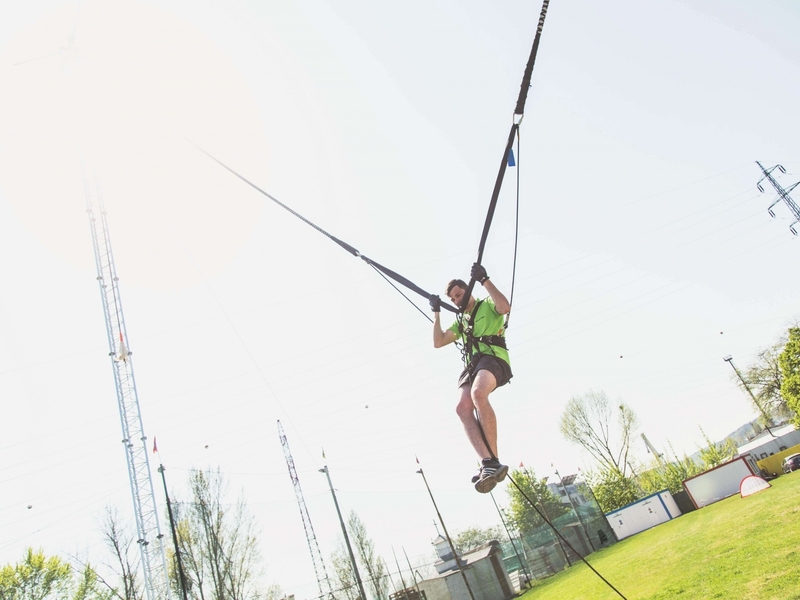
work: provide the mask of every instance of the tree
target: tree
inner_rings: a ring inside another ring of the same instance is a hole
[[[101,529],[106,545],[114,557],[114,565],[107,565],[115,575],[119,583],[115,584],[98,575],[98,581],[108,589],[112,596],[121,600],[140,600],[144,597],[142,584],[138,576],[139,557],[138,550],[134,548],[135,542],[134,537],[130,532],[120,521],[117,511],[107,506]]]
[[[0,600],[107,600],[109,595],[100,591],[97,585],[97,577],[93,568],[87,564],[79,571],[75,571],[69,563],[56,556],[47,557],[42,550],[35,551],[29,547],[22,561],[14,565],[6,565],[0,569]],[[77,573],[79,577],[77,581],[73,578]]]
[[[587,478],[596,499],[601,509],[605,513],[611,512],[635,501],[641,497],[641,492],[635,479],[626,475],[620,469],[610,469],[589,474]]]
[[[189,480],[192,501],[187,503],[175,502],[178,538],[190,596],[202,600],[254,600],[263,596],[258,580],[261,574],[259,566],[260,555],[254,530],[254,521],[248,512],[244,500],[240,497],[229,511],[225,502],[226,484],[219,471],[191,470]],[[176,570],[171,569],[170,575],[174,589],[179,593],[180,587]]]
[[[351,511],[348,520],[348,530],[357,554],[362,566],[368,572],[368,587],[373,596],[374,600],[381,600],[388,595],[388,580],[384,562],[380,560],[380,556],[375,556],[374,543],[369,537],[365,527],[355,511]]]
[[[781,420],[793,417],[795,413],[789,406],[781,393],[784,376],[780,365],[779,358],[788,340],[788,336],[784,335],[773,345],[759,352],[756,363],[748,367],[742,375],[743,382],[734,372],[731,376],[737,385],[746,393],[748,386],[755,397],[754,408],[760,412],[764,412],[770,417]]]
[[[569,511],[568,507],[561,503],[560,499],[553,494],[547,486],[547,478],[537,479],[533,469],[527,468],[512,471],[511,478],[517,485],[509,483],[506,489],[509,499],[509,506],[506,512],[507,521],[522,535],[532,533],[545,522],[541,514],[551,521]],[[535,503],[534,508],[529,500]]]
[[[735,442],[729,438],[721,443],[714,443],[701,428],[702,433],[706,442],[707,446],[699,451],[705,469],[710,469],[730,460],[738,455],[738,448]]]
[[[698,474],[704,470],[703,466],[698,464],[692,459],[684,455],[683,459],[678,459],[673,449],[673,461],[666,463],[655,460],[652,468],[640,472],[637,480],[644,493],[651,494],[666,489],[673,493],[677,493],[683,490],[682,482],[686,479]]]
[[[791,327],[788,333],[788,339],[783,350],[780,354],[778,360],[783,379],[780,391],[787,405],[795,414],[792,421],[796,428],[800,428],[800,327]]]
[[[611,403],[604,392],[590,391],[580,396],[575,396],[571,398],[560,418],[559,427],[561,433],[566,439],[583,447],[599,464],[603,472],[613,472],[618,471],[625,477],[628,469],[627,462],[632,440],[639,425],[638,419],[632,409],[623,402],[619,403],[616,411],[612,408]]]
[[[502,526],[498,525],[492,527],[484,528],[473,526],[456,532],[452,538],[455,549],[458,554],[462,554],[493,540],[502,540],[505,536],[505,532]]]
[[[339,545],[331,555],[330,562],[331,562],[338,589],[334,589],[334,594],[338,599],[343,597],[347,600],[358,600],[359,594],[356,580],[349,554],[346,549],[342,540]]]
[[[46,557],[42,550],[35,551],[29,547],[21,563],[14,565],[7,565],[0,569],[0,600],[37,600],[60,599],[68,597],[72,584],[72,567],[57,556]]]

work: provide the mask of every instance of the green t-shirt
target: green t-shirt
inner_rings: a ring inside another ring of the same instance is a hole
[[[477,338],[492,335],[504,335],[504,316],[498,313],[491,298],[487,298],[481,301],[474,316],[473,327],[473,337]],[[470,360],[477,354],[492,355],[502,359],[510,366],[510,360],[507,350],[498,346],[477,342],[472,349]],[[465,336],[459,330],[459,320],[463,323],[462,328],[466,329],[473,315],[464,313],[447,329],[456,334],[462,343],[465,343]]]

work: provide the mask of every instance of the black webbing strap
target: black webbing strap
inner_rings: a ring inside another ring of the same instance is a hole
[[[507,167],[508,157],[519,128],[519,123],[523,115],[533,69],[549,2],[549,0],[544,0],[541,11],[536,33],[529,58],[524,72],[519,95],[515,108],[515,116],[519,117],[513,124],[503,154],[502,160],[490,202],[478,250],[477,262],[481,263],[485,247],[506,169]],[[476,281],[473,277],[470,281],[462,302],[461,311],[465,310]]]
[[[508,349],[505,337],[501,335],[491,335],[487,336],[482,336],[474,339],[476,341],[487,345],[500,347],[506,350]]]
[[[199,150],[234,175],[266,197],[319,232],[327,237],[352,255],[360,258],[373,267],[392,279],[427,299],[431,298],[431,294],[404,277],[361,254],[356,248],[332,235],[309,220],[246,178],[190,140],[186,140]],[[441,307],[453,313],[459,313],[458,309],[443,301]]]
[[[430,299],[430,294],[406,278],[372,260],[364,255],[359,255],[361,259],[371,266],[377,269],[389,277],[418,294],[426,298]],[[441,307],[451,312],[458,313],[458,309],[445,302],[441,302]]]

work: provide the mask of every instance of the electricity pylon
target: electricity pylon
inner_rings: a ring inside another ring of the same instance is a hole
[[[295,492],[303,524],[320,594],[319,599],[335,600],[312,524],[306,505],[288,442],[279,419],[277,423],[280,442],[282,446],[290,476]]]
[[[130,484],[137,530],[137,542],[140,550],[142,573],[147,600],[170,600],[170,589],[162,534],[160,530],[154,491],[148,457],[147,441],[143,428],[140,408],[135,384],[131,353],[124,321],[116,271],[111,246],[106,215],[99,190],[92,192],[84,176],[87,211],[89,218],[98,277],[109,344],[109,354],[114,375]]]
[[[783,173],[787,173],[785,169],[782,165],[778,164],[766,170],[757,160],[756,163],[761,169],[764,176],[757,184],[757,188],[763,193],[765,191],[761,183],[765,179],[769,181],[778,194],[778,197],[768,209],[768,213],[774,218],[776,216],[772,209],[777,204],[782,201],[784,202],[793,214],[795,219],[789,228],[794,235],[799,235],[794,226],[800,222],[800,208],[789,194],[794,188],[800,185],[800,181],[795,183],[788,188],[784,189],[775,179],[771,173],[776,169]]]

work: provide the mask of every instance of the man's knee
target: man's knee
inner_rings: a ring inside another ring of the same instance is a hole
[[[471,396],[465,392],[461,397],[456,407],[456,412],[460,419],[463,420],[466,418],[471,418],[474,406]]]
[[[489,395],[494,389],[493,381],[482,380],[484,381],[476,380],[473,385],[470,391],[472,402],[476,408],[481,408],[489,403]]]
[[[486,407],[490,406],[489,398],[489,394],[482,390],[479,390],[472,393],[472,404],[476,409],[481,410]]]

